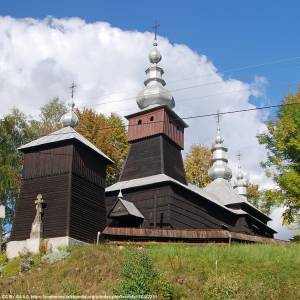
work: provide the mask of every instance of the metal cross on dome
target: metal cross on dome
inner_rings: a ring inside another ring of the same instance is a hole
[[[156,19],[154,26],[151,27],[154,29],[155,37],[154,39],[157,40],[158,27],[160,27],[160,25]]]
[[[239,165],[240,165],[241,159],[241,152],[238,152],[237,156]]]
[[[77,86],[73,80],[71,87],[70,85],[71,93],[71,97],[73,100],[74,95],[74,91]]]
[[[217,120],[217,124],[220,125],[221,114],[219,110],[218,109],[216,116]]]

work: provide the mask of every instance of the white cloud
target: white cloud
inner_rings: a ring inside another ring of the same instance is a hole
[[[117,110],[122,116],[137,110],[134,97],[143,86],[145,78],[144,71],[149,64],[147,56],[151,46],[153,36],[149,33],[131,32],[112,27],[108,23],[100,22],[87,24],[79,18],[65,19],[47,18],[43,20],[27,19],[18,20],[8,17],[0,17],[0,87],[1,115],[6,114],[14,105],[25,112],[36,116],[41,105],[45,104],[48,100],[57,96],[62,99],[67,100],[69,93],[68,87],[73,80],[77,81],[76,102],[78,106],[94,107],[97,111],[106,113]],[[205,55],[197,53],[184,45],[174,45],[164,38],[159,38],[159,48],[163,56],[161,65],[165,70],[165,78],[168,89],[172,90],[176,103],[176,111],[182,116],[188,116],[254,107],[249,101],[250,96],[263,96],[267,82],[263,77],[253,78],[253,82],[247,83],[234,79],[225,80],[214,65]],[[243,168],[249,172],[252,181],[265,185],[272,184],[265,177],[258,163],[265,159],[265,149],[257,143],[256,134],[265,130],[262,113],[258,111],[246,113],[227,115],[222,118],[222,129],[226,144],[229,148],[229,157],[232,167],[236,167],[236,155],[240,150],[243,155]],[[190,126],[186,131],[186,150],[193,143],[212,144],[217,123],[214,118],[187,120]],[[127,101],[113,102],[121,99],[127,99]]]
[[[268,224],[270,227],[277,231],[276,238],[284,240],[288,240],[293,237],[294,233],[285,226],[282,226],[282,214],[284,211],[284,207],[277,207],[279,208],[274,208],[271,212],[270,217],[273,219]]]

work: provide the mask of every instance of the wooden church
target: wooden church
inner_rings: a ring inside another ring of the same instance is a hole
[[[158,64],[162,58],[155,39],[152,49],[149,54],[150,66],[146,71],[147,76],[144,89],[137,95],[137,103],[140,110],[126,117],[128,121],[128,138],[130,149],[118,182],[106,188],[106,167],[114,162],[73,128],[78,124],[78,118],[74,111],[73,96],[69,105],[69,110],[62,118],[63,128],[20,147],[19,150],[24,153],[24,162],[20,197],[17,202],[15,218],[10,239],[7,245],[7,254],[10,259],[24,252],[38,252],[42,242],[47,242],[46,248],[54,250],[61,246],[82,243],[95,243],[99,232],[105,240],[175,240],[200,242],[209,241],[226,241],[230,240],[254,242],[272,242],[275,231],[266,224],[271,219],[247,201],[247,182],[240,168],[234,187],[230,182],[232,175],[226,156],[227,149],[224,145],[219,126],[212,150],[213,160],[209,175],[214,181],[202,189],[187,183],[181,152],[184,148],[184,130],[189,126],[174,112],[175,102],[171,94],[165,87],[166,83],[162,77],[164,71]]]
[[[257,209],[246,200],[246,191],[247,183],[241,170],[234,189],[229,181],[233,177],[226,158],[227,149],[224,147],[219,125],[213,149],[213,160],[209,175],[214,181],[203,189],[187,184],[181,152],[184,147],[184,131],[188,126],[174,111],[175,102],[169,91],[164,87],[166,84],[162,77],[164,71],[158,64],[162,57],[157,48],[156,39],[149,54],[150,66],[146,71],[147,76],[144,89],[137,95],[137,104],[141,110],[126,117],[129,123],[128,132],[128,140],[131,145],[119,182],[106,188],[106,202],[108,221],[108,226],[103,233],[107,238],[118,239],[174,239],[193,240],[193,236],[203,240],[219,240],[226,239],[228,232],[244,234],[241,240],[253,240],[253,236],[272,238],[275,231],[266,225],[270,218]],[[124,201],[130,203],[131,207],[124,205]],[[214,229],[214,237],[210,235]],[[160,231],[155,229],[164,229]]]

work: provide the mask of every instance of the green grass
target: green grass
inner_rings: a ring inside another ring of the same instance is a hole
[[[300,245],[251,245],[241,244],[228,246],[208,245],[164,244],[154,244],[147,246],[142,246],[150,257],[156,270],[173,285],[179,298],[184,299],[295,299],[300,299]],[[19,267],[19,260],[12,260],[5,266],[6,272],[0,279],[0,290],[2,294],[67,295],[111,295],[118,284],[123,264],[129,249],[136,247],[135,245],[120,246],[112,245],[102,245],[100,246],[84,246],[71,249],[71,255],[64,260],[51,265],[44,262],[37,258],[31,270],[18,274]]]

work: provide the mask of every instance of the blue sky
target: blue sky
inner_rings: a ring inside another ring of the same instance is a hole
[[[299,19],[300,1],[214,1],[112,1],[98,1],[94,0],[80,1],[58,0],[46,1],[21,1],[12,0],[0,2],[0,14],[21,18],[25,17],[44,18],[50,15],[56,17],[72,17],[76,16],[84,19],[88,22],[101,21],[106,21],[117,27],[127,30],[150,31],[155,18],[161,23],[160,34],[166,37],[173,43],[183,43],[199,53],[207,55],[219,70],[233,69],[250,65],[271,62],[287,58],[300,57],[300,24]],[[255,75],[265,76],[268,80],[267,96],[272,103],[279,103],[288,90],[295,91],[300,83],[300,59],[295,59],[282,63],[267,65],[260,67],[225,73],[226,77],[232,76],[245,81],[250,82]],[[257,105],[262,99],[255,99]]]

